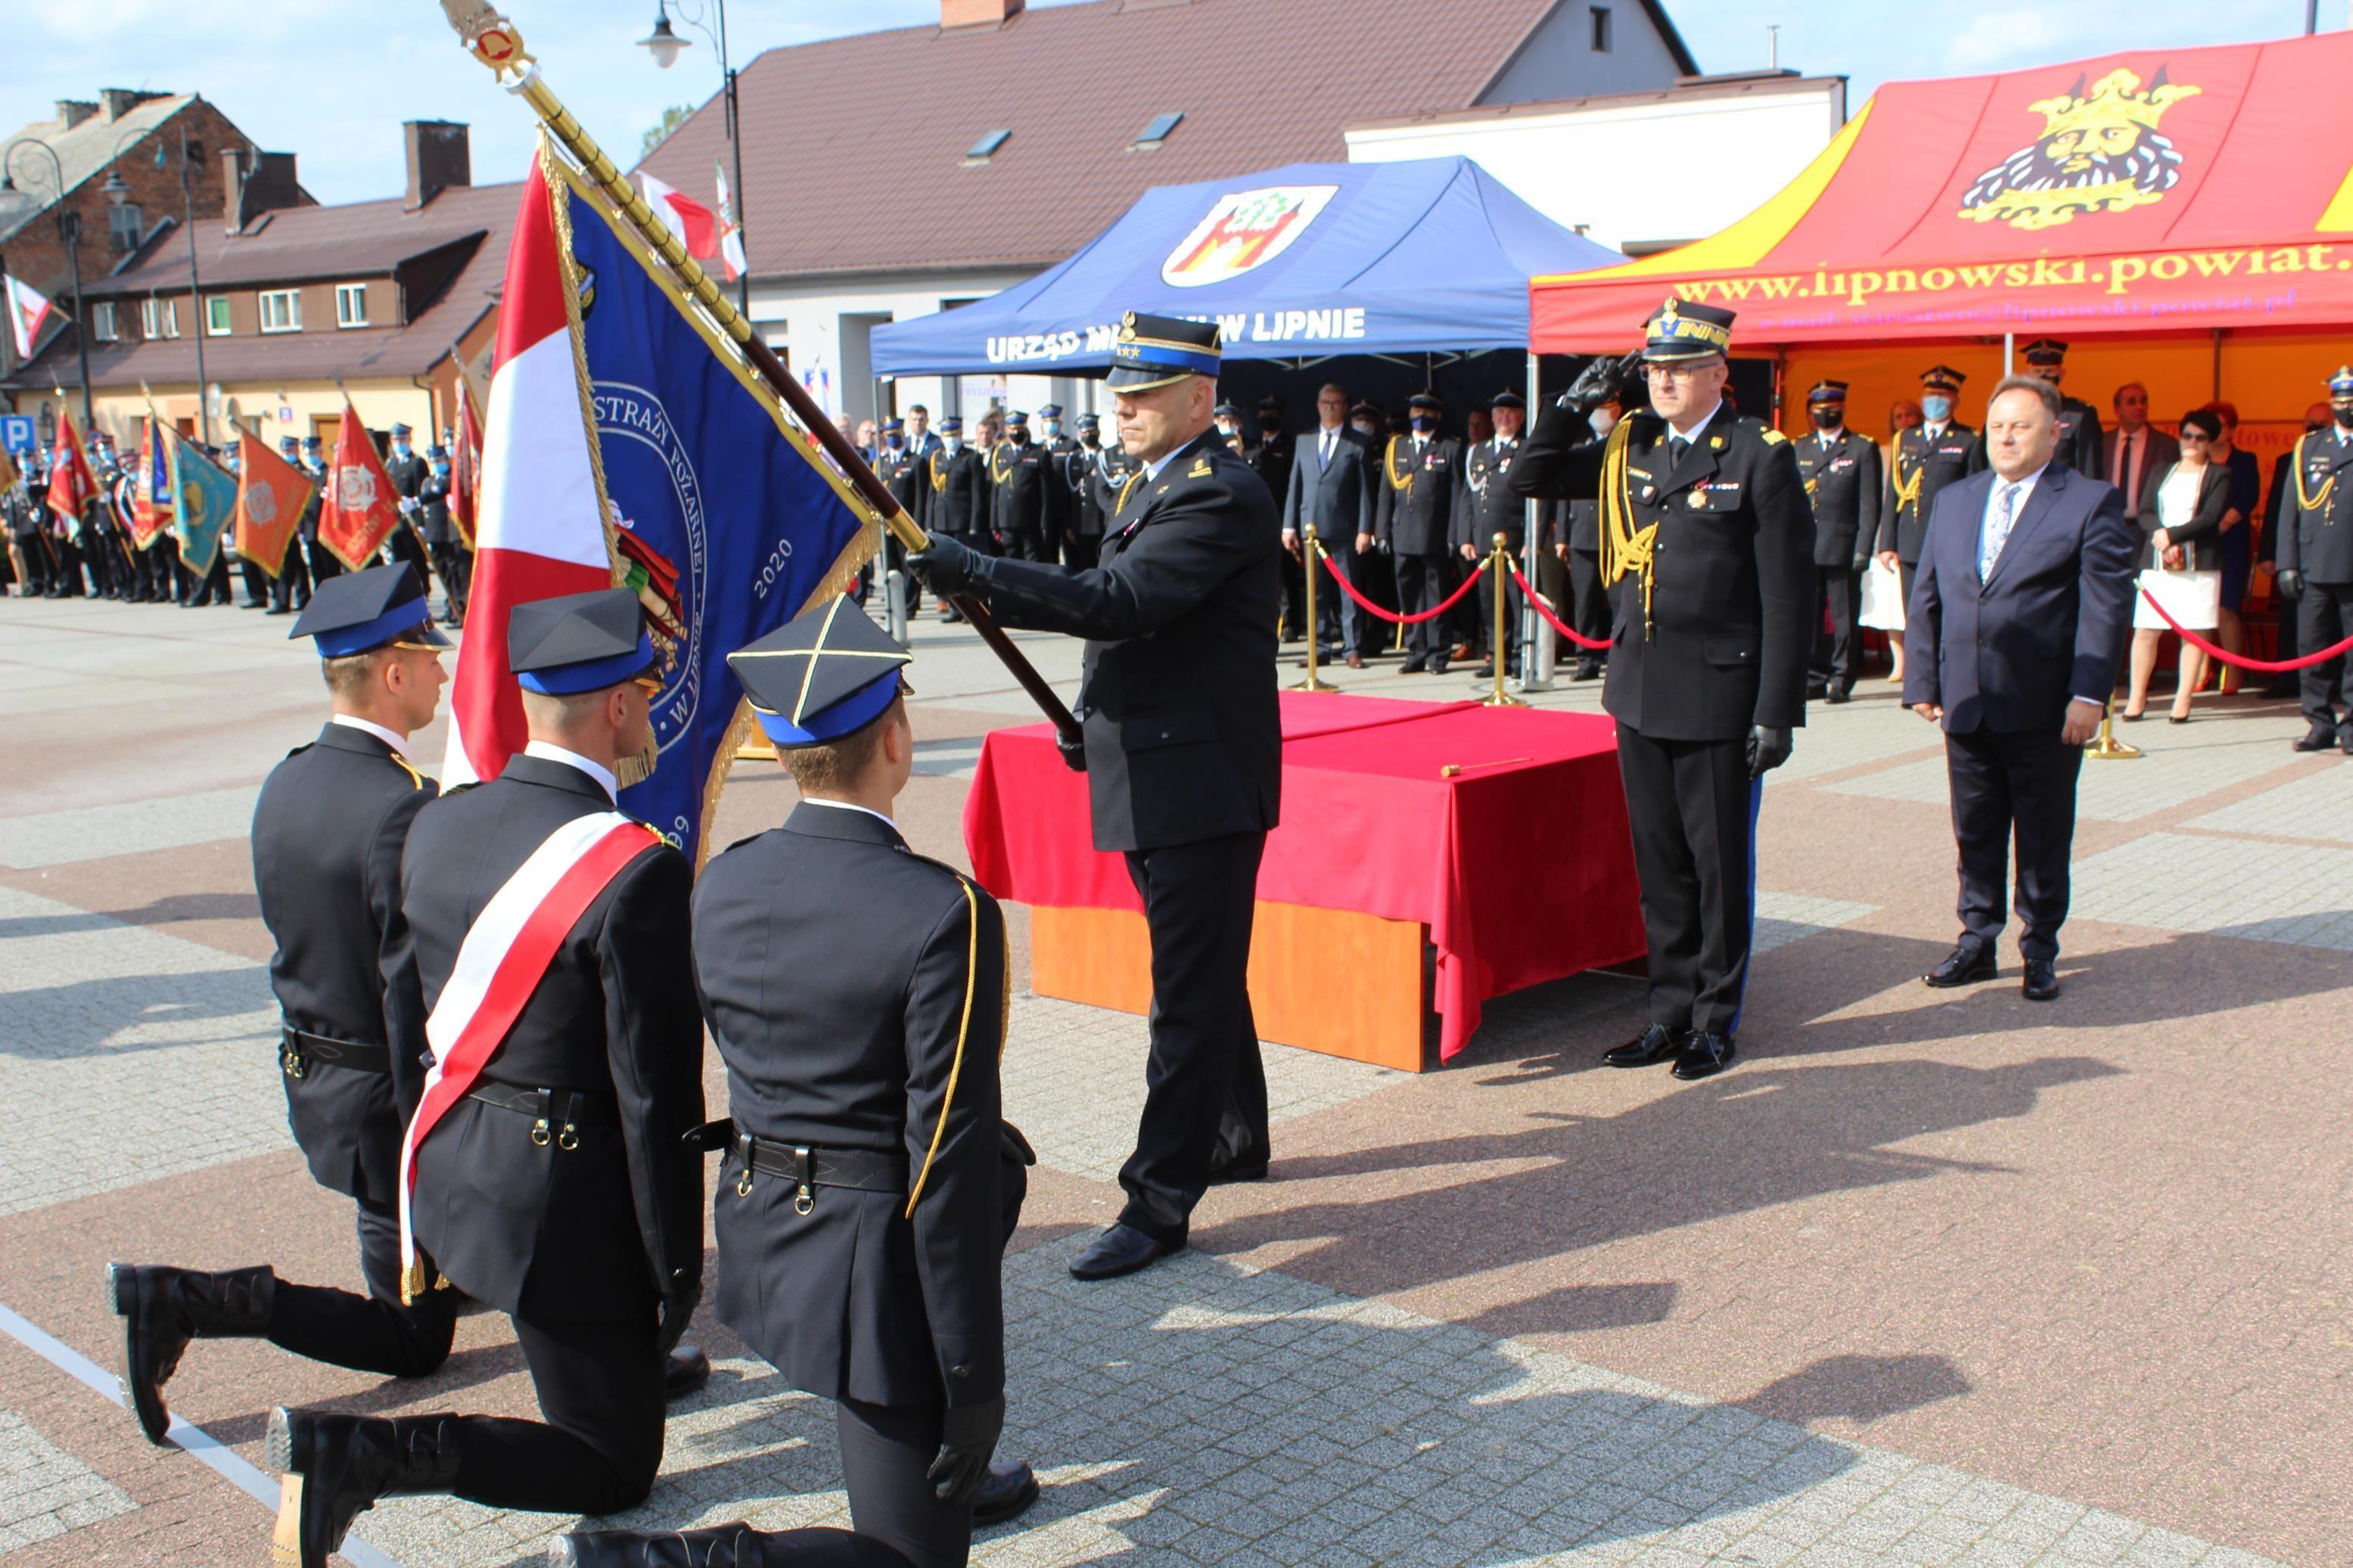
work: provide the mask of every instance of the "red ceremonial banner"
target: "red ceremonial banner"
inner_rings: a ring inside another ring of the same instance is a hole
[[[256,563],[273,579],[280,575],[288,549],[316,486],[307,474],[284,461],[268,444],[249,432],[239,433],[239,485],[235,522],[237,551],[245,559]]]
[[[51,479],[46,503],[69,533],[79,534],[83,509],[100,493],[83,453],[81,441],[68,413],[60,410],[51,463]]]
[[[400,525],[396,492],[368,433],[347,398],[320,512],[317,537],[348,570],[358,571],[370,564],[394,529]]]
[[[458,413],[452,436],[451,478],[448,501],[449,515],[468,549],[474,549],[481,477],[482,430],[480,417],[466,374],[461,367],[457,387]]]

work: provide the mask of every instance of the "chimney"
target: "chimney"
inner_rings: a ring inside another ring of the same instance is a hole
[[[114,88],[101,89],[100,97],[104,120],[111,123],[121,120],[144,102],[171,95],[158,92]]]
[[[1026,0],[941,0],[941,26],[944,31],[975,28],[995,28],[1002,26],[1024,9]]]
[[[414,212],[425,206],[444,188],[470,186],[470,166],[468,126],[464,123],[432,121],[409,121],[403,125],[407,179],[404,211]]]
[[[252,219],[265,212],[301,205],[301,197],[297,178],[295,153],[254,152],[230,145],[222,149],[224,184],[224,223],[229,235],[240,234]]]
[[[62,130],[69,131],[97,116],[100,105],[94,100],[60,100],[56,101],[57,119]]]

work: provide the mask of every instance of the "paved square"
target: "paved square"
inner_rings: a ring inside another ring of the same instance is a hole
[[[0,1407],[0,1553],[7,1553],[132,1510],[131,1499],[69,1454],[51,1444],[17,1414]]]

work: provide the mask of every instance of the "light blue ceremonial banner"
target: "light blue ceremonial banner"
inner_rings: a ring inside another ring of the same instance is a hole
[[[179,542],[182,563],[198,575],[210,572],[219,551],[224,532],[235,516],[237,479],[184,439],[170,437],[170,496],[174,532]]]

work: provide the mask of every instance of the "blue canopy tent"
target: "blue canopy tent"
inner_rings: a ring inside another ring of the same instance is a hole
[[[1524,349],[1529,341],[1530,277],[1614,265],[1624,258],[1548,220],[1468,158],[1451,157],[1383,163],[1301,163],[1214,182],[1154,188],[1077,254],[1028,280],[966,307],[877,328],[871,341],[877,376],[985,374],[1084,375],[1104,370],[1121,314],[1131,310],[1222,321],[1226,360],[1301,360],[1344,354],[1416,355]]]

